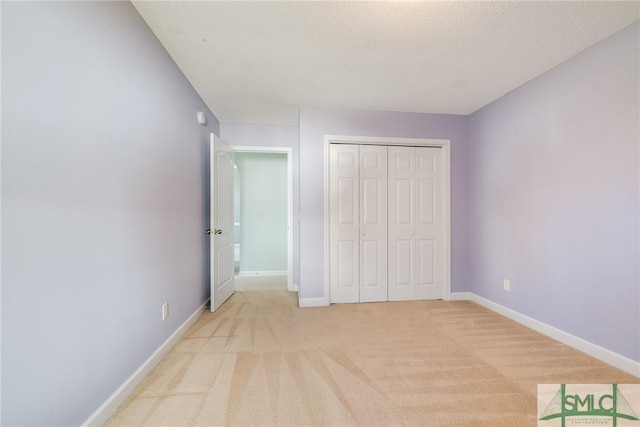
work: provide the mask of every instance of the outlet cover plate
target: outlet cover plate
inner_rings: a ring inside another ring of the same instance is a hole
[[[162,320],[166,320],[167,319],[169,314],[168,307],[168,302],[165,302],[162,306]]]

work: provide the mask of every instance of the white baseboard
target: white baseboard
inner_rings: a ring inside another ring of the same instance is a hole
[[[449,301],[471,300],[471,295],[473,295],[469,292],[451,292],[450,295]]]
[[[289,288],[287,290],[290,292],[298,292],[299,290],[299,288],[297,284],[293,284],[287,287]]]
[[[94,413],[89,416],[82,426],[103,426],[108,420],[135,390],[178,341],[197,320],[204,311],[208,301],[200,307],[148,358],[143,363]]]
[[[576,336],[540,321],[470,292],[462,292],[456,293],[456,298],[460,297],[460,300],[467,299],[545,335],[576,349],[632,375],[640,378],[640,363],[631,359]],[[452,293],[452,300],[454,300],[454,293]]]
[[[323,297],[319,297],[321,298],[299,298],[299,307],[303,308],[304,307],[319,307],[328,306],[329,304],[327,300]]]
[[[285,271],[239,271],[236,275],[242,277],[259,276],[287,276],[289,272]]]

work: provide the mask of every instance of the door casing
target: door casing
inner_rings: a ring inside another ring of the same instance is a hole
[[[287,158],[287,222],[288,226],[287,245],[287,290],[293,292],[298,292],[298,286],[293,281],[293,168],[292,157],[293,149],[290,147],[273,147],[251,146],[232,146],[234,152],[241,153],[259,153],[286,154]]]

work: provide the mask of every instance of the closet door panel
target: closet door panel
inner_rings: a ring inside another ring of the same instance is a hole
[[[417,257],[418,275],[418,286],[432,286],[435,282],[435,263],[436,243],[434,240],[426,239],[421,239],[416,242],[418,249]]]
[[[387,231],[387,146],[378,146],[360,145],[360,154],[360,258],[359,262],[360,276],[360,302],[387,301],[387,254],[388,250]]]
[[[330,231],[329,252],[330,290],[331,302],[358,302],[360,277],[359,269],[360,255],[360,237],[359,232],[360,210],[359,157],[359,150],[357,145],[332,145],[330,147],[329,209],[330,213]]]
[[[390,146],[388,149],[389,181],[388,209],[389,215],[388,221],[389,259],[388,301],[409,300],[415,299],[415,285],[416,260],[415,237],[416,216],[415,179],[416,169],[415,148],[409,147]]]
[[[413,273],[415,269],[414,263],[415,255],[414,247],[415,247],[413,239],[394,239],[394,245],[393,252],[395,255],[395,259],[393,260],[395,264],[394,286],[398,288],[409,288],[413,286],[414,280],[414,275]]]
[[[365,302],[363,297],[363,293],[374,288],[379,288],[381,284],[380,270],[382,266],[380,260],[383,249],[378,241],[372,240],[363,240],[361,243],[361,265],[366,267],[361,269],[361,289],[360,298],[361,302]]]
[[[442,182],[441,149],[430,147],[416,147],[416,159],[417,215],[415,236],[417,249],[416,254],[417,258],[416,262],[418,269],[416,288],[416,299],[439,299],[443,297],[442,280],[442,267],[443,257],[442,250],[443,236],[442,203]]]

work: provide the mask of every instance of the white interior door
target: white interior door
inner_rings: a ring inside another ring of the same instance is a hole
[[[416,168],[415,163],[415,147],[390,146],[388,150],[389,184],[388,232],[389,244],[389,272],[388,295],[389,301],[411,300],[415,299],[416,274],[416,255],[415,234],[416,230],[415,185]]]
[[[211,191],[210,204],[210,229],[206,231],[210,235],[211,271],[211,312],[215,311],[219,307],[234,293],[234,251],[233,232],[234,228],[233,195],[234,160],[232,148],[222,143],[217,136],[211,133],[210,150],[210,187]]]
[[[361,145],[359,149],[360,165],[359,173],[360,189],[360,259],[359,263],[360,287],[359,302],[368,302],[387,301],[387,146]]]
[[[444,295],[443,264],[444,260],[444,245],[443,204],[442,149],[433,147],[389,147],[389,300],[442,299]]]
[[[332,303],[340,303],[359,302],[359,292],[360,280],[359,276],[360,248],[359,223],[360,219],[359,151],[358,145],[331,144],[329,148],[330,162],[329,194],[330,224],[329,228],[330,236],[329,242],[330,248],[329,266],[330,276],[330,294]]]
[[[442,195],[442,174],[441,149],[432,147],[416,147],[416,206],[417,210],[415,239],[417,263],[415,299],[440,299],[444,297],[443,274],[443,240]]]

